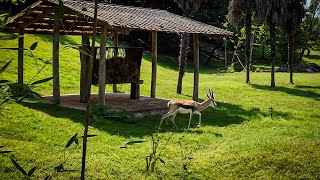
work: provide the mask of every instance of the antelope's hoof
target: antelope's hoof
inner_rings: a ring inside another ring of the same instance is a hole
[[[198,123],[197,128],[199,128],[203,125],[199,124]]]

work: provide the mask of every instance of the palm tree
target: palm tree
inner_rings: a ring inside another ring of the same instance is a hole
[[[181,94],[182,90],[182,82],[185,71],[186,62],[187,58],[187,55],[189,47],[190,35],[188,34],[182,33],[181,36],[180,50],[179,61],[179,74],[177,88],[177,94]],[[186,17],[190,17],[191,13],[194,12],[198,11],[203,0],[174,0],[174,1],[179,7],[183,12],[183,16]]]
[[[264,24],[269,26],[270,40],[270,47],[271,51],[270,55],[271,63],[271,88],[275,88],[275,81],[274,68],[275,64],[276,46],[276,25],[278,25],[280,20],[281,20],[281,4],[279,0],[256,0],[256,15],[255,17],[259,20],[257,21],[262,21]]]
[[[244,18],[244,22],[246,33],[245,49],[246,63],[246,83],[250,83],[250,67],[252,56],[252,35],[251,31],[252,27],[252,20],[253,14],[255,10],[255,0],[231,0],[229,6],[229,11],[227,17],[230,22],[234,24],[237,24],[241,18],[242,17]]]
[[[288,38],[288,65],[290,73],[290,83],[294,85],[293,78],[293,62],[295,50],[294,45],[294,38],[296,31],[301,23],[305,13],[304,12],[304,8],[305,0],[283,0],[281,6],[281,10],[283,13],[281,14],[281,18],[282,18],[280,22],[282,27],[283,27],[287,34]]]

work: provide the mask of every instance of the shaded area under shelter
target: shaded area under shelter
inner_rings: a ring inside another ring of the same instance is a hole
[[[142,96],[138,99],[130,99],[129,94],[119,93],[106,93],[105,102],[106,100],[106,106],[108,109],[119,110],[123,110],[131,112],[136,116],[154,115],[155,114],[163,113],[167,111],[167,103],[170,101],[166,99],[153,98]],[[70,95],[62,95],[60,101],[60,106],[75,109],[82,110],[86,110],[86,103],[79,103],[79,95],[75,94]],[[43,98],[42,102],[47,103],[51,103],[54,97],[51,96],[47,96]],[[98,94],[91,94],[91,102],[98,102]]]

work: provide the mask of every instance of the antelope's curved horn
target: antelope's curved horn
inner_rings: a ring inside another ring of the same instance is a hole
[[[211,92],[211,97],[214,98],[214,93],[212,89]]]
[[[212,97],[212,93],[211,89],[209,89],[210,97]]]
[[[209,100],[210,98],[207,92],[206,91],[206,95]]]

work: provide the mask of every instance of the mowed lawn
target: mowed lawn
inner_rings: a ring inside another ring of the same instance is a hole
[[[295,85],[289,85],[289,73],[276,73],[276,89],[269,90],[270,78],[270,73],[251,73],[251,84],[245,84],[245,73],[215,74],[213,69],[200,66],[200,89],[199,96],[201,100],[206,99],[205,92],[210,88],[214,89],[217,108],[209,108],[202,113],[202,127],[196,128],[198,117],[194,116],[190,131],[186,131],[189,115],[178,115],[175,122],[181,128],[177,131],[173,130],[170,121],[165,122],[159,135],[156,131],[161,115],[152,116],[124,121],[109,119],[98,119],[91,121],[89,133],[98,136],[89,138],[86,179],[162,179],[241,179],[320,179],[320,74],[294,73],[294,79]],[[69,139],[77,132],[81,136],[83,129],[84,112],[47,104],[17,104],[12,102],[5,105],[1,111],[0,120],[0,146],[6,146],[2,150],[10,150],[14,152],[0,155],[0,179],[22,179],[23,175],[16,169],[10,159],[11,156],[26,170],[37,167],[33,179],[43,179],[54,172],[54,168],[63,162],[65,170],[74,170],[55,174],[52,179],[79,179],[81,166],[81,138],[78,146],[73,144],[65,152],[65,147]],[[176,95],[175,91],[178,72],[178,65],[167,60],[159,58],[156,97],[171,99],[192,99],[193,77],[192,68],[188,69],[183,81],[183,95]],[[79,52],[69,49],[64,49],[60,56],[61,88],[61,94],[79,93],[79,71],[80,67]],[[38,41],[38,47],[32,52],[37,56],[47,60],[51,58],[51,38],[47,36],[26,35],[26,47],[30,46],[33,42]],[[15,59],[8,70],[1,75],[1,79],[17,80],[17,57],[16,52],[1,50],[0,66],[3,66],[8,60]],[[157,152],[165,163],[158,161],[157,166],[158,171],[146,175],[146,158],[152,151],[152,136],[156,137],[160,136],[159,146]],[[141,88],[141,94],[146,96],[150,94],[151,65],[150,56],[146,55],[142,63],[141,78],[145,81]],[[42,64],[30,58],[25,59],[25,82],[29,81]],[[33,88],[44,95],[51,95],[52,82],[48,82]],[[44,70],[32,82],[42,78],[52,76],[52,65],[47,65]],[[61,41],[74,44],[81,42],[80,37],[64,36]],[[16,47],[17,41],[0,41],[1,47]],[[126,142],[133,140],[144,140],[145,142],[129,145],[125,148],[120,148]],[[129,92],[129,85],[120,85],[119,89],[123,92]],[[273,108],[273,118],[270,117],[269,107]],[[319,64],[319,58],[311,61]],[[97,88],[93,87],[93,92],[97,92]],[[112,89],[108,85],[107,92]]]

